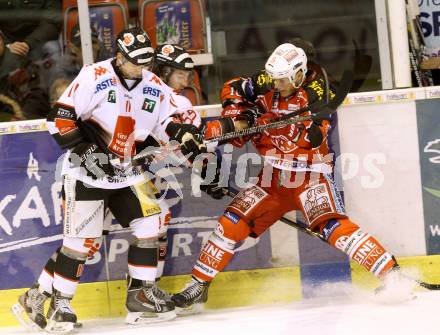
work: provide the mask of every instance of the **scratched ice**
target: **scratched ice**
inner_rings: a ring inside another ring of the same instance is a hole
[[[351,335],[392,334],[407,335],[422,334],[426,335],[435,334],[440,334],[438,323],[438,308],[440,304],[440,292],[417,292],[416,298],[402,302],[389,300],[385,302],[375,298],[371,292],[363,292],[345,288],[344,295],[328,296],[304,300],[296,303],[268,305],[259,307],[216,310],[210,310],[200,315],[181,317],[166,323],[137,326],[125,326],[123,318],[85,321],[84,326],[77,334],[122,334],[126,335],[151,334],[188,334],[192,335],[259,334],[294,334]],[[21,328],[0,328],[0,334],[28,334]],[[338,291],[338,287],[333,287],[331,291]]]

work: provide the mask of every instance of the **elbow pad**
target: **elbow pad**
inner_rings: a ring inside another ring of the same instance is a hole
[[[72,148],[79,143],[86,141],[86,140],[82,132],[77,123],[78,121],[75,110],[73,107],[62,105],[55,105],[49,113],[47,120],[51,131],[52,135],[62,149],[67,149]]]

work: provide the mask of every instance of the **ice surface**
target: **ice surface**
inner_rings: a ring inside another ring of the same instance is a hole
[[[327,296],[323,296],[294,303],[250,308],[242,308],[222,310],[211,310],[199,315],[180,317],[170,322],[157,324],[137,326],[130,326],[125,324],[123,318],[85,321],[82,329],[75,334],[122,334],[127,335],[152,334],[219,335],[248,334],[294,334],[303,335],[318,334],[327,335],[336,334],[341,335],[348,334],[352,335],[391,334],[401,335],[440,334],[439,318],[440,292],[418,291],[415,298],[404,301],[400,297],[394,301],[389,295],[386,302],[379,300],[370,292],[354,289],[351,285],[341,286],[327,286],[322,292],[328,292]],[[0,334],[29,334],[23,328],[0,328]]]

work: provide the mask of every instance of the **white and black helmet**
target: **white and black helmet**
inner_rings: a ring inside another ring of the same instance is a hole
[[[138,27],[127,29],[120,32],[117,37],[116,41],[117,47],[117,51],[121,53],[127,60],[136,65],[147,65],[153,61],[154,54],[154,50],[152,46],[151,42],[148,36],[144,30]]]
[[[194,67],[194,62],[190,55],[185,49],[178,45],[172,44],[159,45],[155,50],[155,63],[158,65],[164,65],[169,66],[173,68],[185,70],[192,70]]]
[[[295,83],[295,77],[298,72],[302,70],[304,80],[307,70],[307,57],[303,49],[297,47],[292,44],[288,43],[284,43],[277,47],[268,59],[265,65],[265,69],[267,74],[273,79],[289,78],[288,79],[295,87],[299,87]]]

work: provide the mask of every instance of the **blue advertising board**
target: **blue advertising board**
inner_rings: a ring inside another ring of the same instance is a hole
[[[1,276],[0,289],[28,287],[35,281],[49,257],[62,243],[62,227],[61,182],[55,179],[56,162],[63,153],[47,131],[39,132],[7,134],[0,136],[0,216],[0,270]],[[163,274],[172,275],[190,273],[203,243],[214,229],[217,221],[230,199],[214,200],[207,195],[197,198],[191,196],[190,171],[183,166],[173,170],[178,179],[183,195],[183,199],[168,197],[172,215],[171,225],[168,231],[168,260]],[[129,230],[114,229],[106,238],[104,247],[89,261],[81,282],[90,282],[123,279],[127,270],[127,253],[131,238]],[[236,255],[226,270],[266,268],[271,267],[271,246],[269,231],[257,240],[248,239],[240,246]],[[247,149],[241,149],[241,154]],[[239,150],[233,154],[239,155]],[[107,261],[108,267],[104,266]]]

